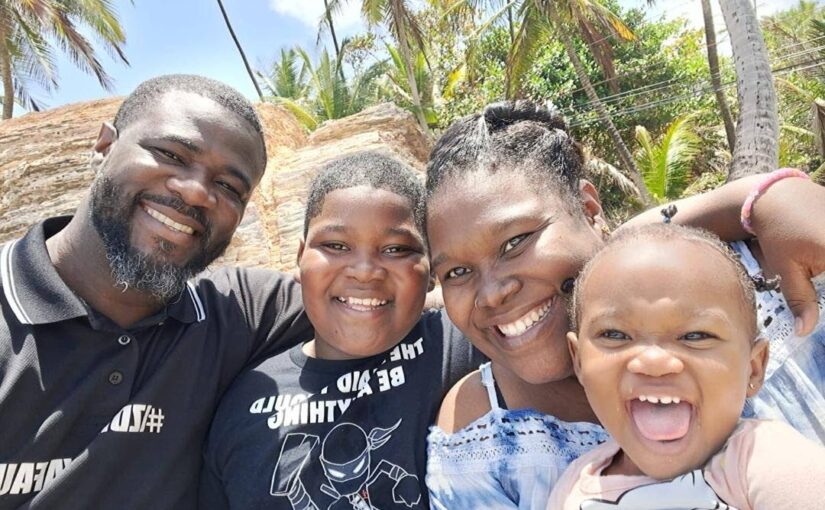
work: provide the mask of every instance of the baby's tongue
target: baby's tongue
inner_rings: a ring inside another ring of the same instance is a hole
[[[686,435],[689,428],[691,416],[691,405],[685,402],[677,404],[659,405],[634,399],[631,403],[630,408],[633,419],[642,436],[649,440],[662,441],[680,439]]]

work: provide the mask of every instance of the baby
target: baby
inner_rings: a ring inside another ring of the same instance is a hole
[[[593,510],[615,508],[678,510],[705,509],[821,509],[825,490],[825,449],[811,442],[784,423],[740,419],[746,397],[754,396],[763,382],[768,355],[768,342],[758,336],[753,284],[727,246],[706,232],[670,225],[653,225],[620,232],[590,261],[580,275],[573,299],[574,330],[567,336],[576,374],[584,387],[593,410],[614,439],[580,457],[566,471],[552,493],[547,509]]]

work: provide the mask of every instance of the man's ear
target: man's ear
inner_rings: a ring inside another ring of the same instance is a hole
[[[571,357],[573,365],[574,371],[579,381],[581,381],[580,374],[581,367],[578,355],[578,338],[576,332],[571,331],[566,334],[568,347]]]
[[[93,152],[91,160],[91,165],[95,172],[98,172],[101,166],[103,161],[108,154],[112,145],[118,139],[118,133],[116,128],[111,123],[104,122],[101,126],[99,133],[93,148]]]
[[[585,179],[579,179],[579,185],[580,197],[585,215],[589,223],[600,230],[603,225],[606,226],[603,214],[603,210],[600,201],[598,192],[594,185]]]
[[[766,338],[758,337],[751,349],[750,370],[750,375],[748,381],[747,396],[752,397],[756,395],[763,384],[767,365],[769,357],[769,346]]]
[[[294,270],[294,277],[296,281],[300,284],[301,282],[301,278],[300,263],[303,253],[305,246],[305,239],[300,239],[297,253],[296,258],[296,266]]]

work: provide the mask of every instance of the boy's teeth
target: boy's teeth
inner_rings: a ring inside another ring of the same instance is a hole
[[[149,215],[172,229],[180,232],[185,233],[190,235],[194,233],[194,229],[185,225],[176,222],[170,218],[155,210],[148,206],[144,208]]]
[[[387,304],[387,300],[382,300],[375,298],[366,298],[344,297],[337,297],[338,301],[349,305],[354,307],[368,309],[376,308]]]
[[[681,399],[677,397],[665,396],[660,397],[654,396],[645,395],[641,395],[637,398],[643,402],[649,402],[655,404],[661,404],[665,405],[670,404],[679,404],[681,401]]]
[[[511,323],[497,326],[499,330],[504,336],[511,337],[521,335],[536,323],[545,317],[552,303],[552,299],[549,300],[533,309],[517,320]]]

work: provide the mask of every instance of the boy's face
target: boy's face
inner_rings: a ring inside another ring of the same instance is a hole
[[[346,359],[366,357],[388,350],[400,341],[420,318],[428,286],[430,269],[423,238],[415,223],[409,200],[392,192],[365,186],[333,190],[325,196],[321,212],[310,221],[305,243],[301,247],[298,261],[305,308],[316,332],[315,353],[317,357],[327,359]]]
[[[746,397],[756,393],[762,381],[767,354],[765,341],[753,343],[754,315],[746,309],[735,272],[723,255],[700,243],[678,240],[668,242],[645,240],[618,248],[601,258],[582,287],[579,334],[568,334],[574,367],[597,416],[622,449],[607,474],[643,474],[661,479],[672,478],[703,465],[711,455],[720,449],[735,427]]]

